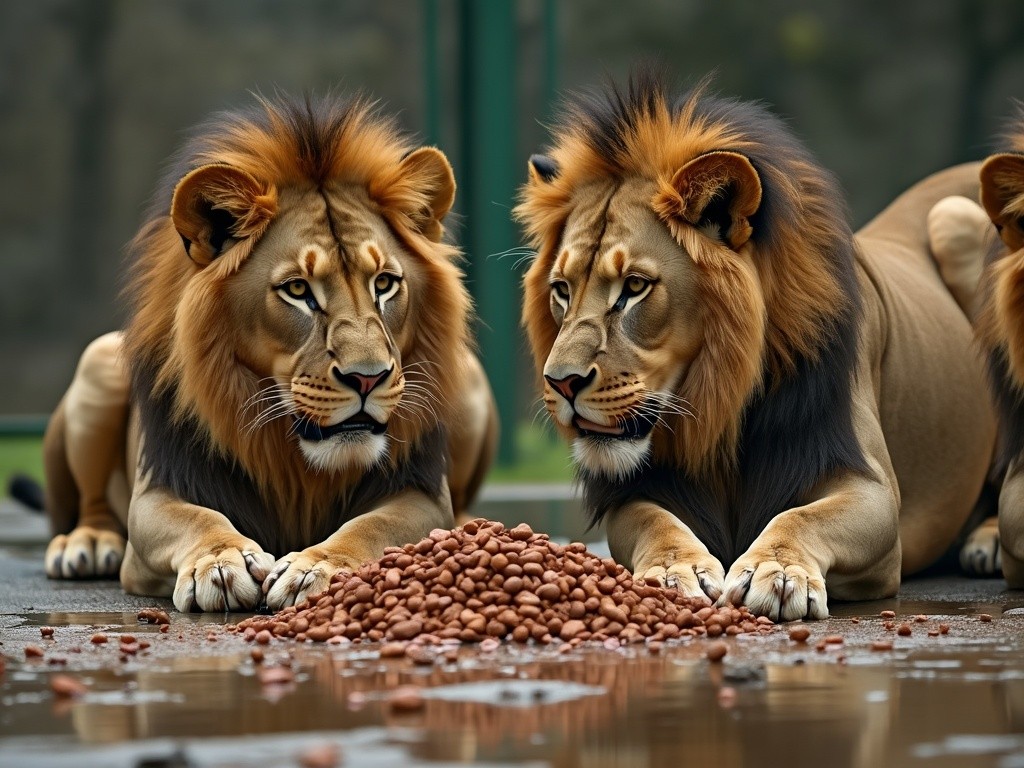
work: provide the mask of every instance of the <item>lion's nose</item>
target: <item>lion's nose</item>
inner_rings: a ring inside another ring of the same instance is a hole
[[[383,370],[377,373],[367,374],[355,371],[347,372],[343,372],[339,369],[333,366],[332,373],[338,382],[354,390],[362,396],[366,396],[383,381],[388,377],[392,369]]]
[[[592,369],[587,376],[583,376],[576,374],[571,374],[563,378],[557,379],[545,374],[544,377],[552,387],[568,401],[572,403],[577,395],[593,381],[596,375],[596,370]]]

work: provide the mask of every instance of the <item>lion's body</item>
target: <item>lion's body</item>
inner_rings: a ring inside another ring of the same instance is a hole
[[[956,191],[935,205],[929,216],[929,236],[945,271],[951,270],[960,276],[959,294],[975,320],[976,337],[988,361],[989,384],[998,410],[1000,438],[994,473],[1000,484],[997,521],[991,520],[972,534],[961,554],[961,562],[971,570],[995,574],[1001,570],[1011,587],[1024,587],[1024,400],[1020,395],[1024,388],[1024,185],[1024,111],[1019,110],[1002,139],[1002,151],[994,153],[974,170],[980,186],[980,195]]]
[[[78,517],[76,531],[55,538],[46,558],[51,575],[83,575],[63,568],[70,558],[99,556],[87,533],[98,526],[68,508],[76,496],[108,511],[102,525],[129,533],[120,579],[127,590],[144,594],[173,594],[179,609],[253,606],[263,580],[268,602],[275,608],[322,589],[334,571],[379,556],[385,546],[417,540],[435,527],[451,527],[453,494],[463,506],[473,498],[493,451],[495,424],[489,387],[468,343],[469,302],[453,261],[457,251],[441,242],[441,223],[455,188],[448,164],[436,149],[416,149],[364,103],[335,101],[303,106],[264,102],[251,113],[226,115],[195,137],[131,248],[133,315],[123,335],[110,334],[90,346],[47,434],[46,448],[51,514],[59,535]],[[106,492],[119,465],[127,469],[128,505]]]
[[[977,192],[969,167],[924,181],[901,197],[853,238],[835,184],[781,124],[761,109],[695,92],[670,103],[661,84],[642,72],[627,93],[596,97],[573,108],[557,133],[551,157],[536,159],[518,211],[539,252],[525,279],[524,323],[546,381],[545,399],[560,431],[573,441],[590,513],[606,521],[613,554],[642,576],[675,583],[689,593],[742,602],[773,617],[827,616],[826,593],[845,600],[894,595],[902,575],[928,566],[953,542],[979,497],[994,444],[994,423],[968,321],[943,282],[929,254],[925,219],[932,204],[951,191]]]

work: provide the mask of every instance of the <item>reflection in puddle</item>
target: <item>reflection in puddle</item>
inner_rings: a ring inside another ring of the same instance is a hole
[[[9,666],[0,686],[0,766],[136,766],[143,755],[169,754],[181,744],[187,745],[189,766],[294,764],[297,749],[313,740],[338,742],[346,753],[345,765],[543,764],[561,768],[680,765],[748,766],[927,766],[1010,765],[1024,755],[1024,731],[1024,617],[1004,617],[978,631],[979,622],[957,618],[949,637],[896,638],[893,651],[871,652],[871,642],[885,636],[879,620],[868,616],[856,625],[841,619],[813,626],[814,637],[841,631],[847,642],[823,651],[789,642],[784,631],[756,641],[733,640],[724,664],[707,664],[700,641],[664,647],[658,656],[637,648],[576,650],[570,653],[506,646],[489,655],[472,648],[425,666],[403,659],[382,659],[373,646],[329,647],[276,642],[265,647],[266,664],[290,666],[294,682],[264,687],[249,656],[252,646],[219,631],[209,640],[210,621],[176,623],[167,635],[134,623],[134,616],[84,614],[70,627],[50,616],[4,630],[3,647]],[[89,693],[77,700],[54,701],[47,682],[56,669],[89,682]],[[25,642],[38,643],[40,623],[59,626],[46,656],[65,659],[58,667],[18,657]],[[424,689],[423,707],[413,712],[392,712],[387,692],[410,684]],[[123,632],[153,641],[151,650],[121,662],[116,647]],[[99,627],[111,640],[98,648],[87,641]]]

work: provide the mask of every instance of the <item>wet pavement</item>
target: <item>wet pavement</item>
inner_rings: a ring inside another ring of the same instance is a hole
[[[168,602],[124,596],[113,582],[48,582],[41,572],[41,548],[0,547],[0,648],[7,666],[0,680],[0,766],[146,766],[388,766],[515,765],[601,768],[607,766],[1024,766],[1024,592],[1007,592],[1003,581],[944,577],[907,582],[897,600],[833,605],[833,619],[805,624],[811,633],[805,644],[792,641],[787,624],[768,635],[729,638],[727,656],[718,664],[704,658],[710,641],[666,642],[656,653],[643,644],[619,648],[503,645],[491,653],[472,647],[445,649],[425,665],[410,658],[381,658],[379,645],[326,645],[275,640],[262,647],[224,628],[241,615],[177,615]],[[138,610],[149,605],[170,610],[169,631],[137,621]],[[60,698],[50,688],[58,674],[85,684],[84,696]],[[43,638],[41,627],[54,627],[53,638]],[[91,642],[97,632],[106,636],[106,643]],[[43,655],[26,657],[30,645]]]

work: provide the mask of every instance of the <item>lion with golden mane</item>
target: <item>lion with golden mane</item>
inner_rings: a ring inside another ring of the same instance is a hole
[[[1024,193],[1024,108],[1019,108],[1001,142],[1003,146],[980,165],[980,206],[978,196],[952,196],[939,201],[931,210],[928,221],[931,246],[965,310],[975,318],[976,336],[988,359],[989,382],[998,411],[1000,440],[993,473],[1001,484],[997,518],[991,518],[971,535],[961,554],[962,564],[970,570],[993,575],[1001,570],[1011,588],[1024,588],[1024,390]]]
[[[250,112],[226,113],[200,129],[181,154],[147,221],[130,246],[132,312],[125,331],[96,340],[82,357],[74,381],[51,420],[44,446],[49,511],[56,534],[45,555],[48,575],[67,578],[117,574],[129,593],[172,596],[178,610],[251,610],[262,600],[278,609],[324,589],[334,573],[380,556],[385,547],[418,540],[435,528],[449,528],[476,492],[492,455],[496,424],[491,392],[470,346],[470,302],[457,265],[458,251],[443,241],[443,221],[453,202],[456,182],[445,156],[433,147],[417,148],[365,100],[332,98],[315,101],[261,100]]]
[[[954,542],[979,498],[993,451],[995,429],[981,362],[971,351],[971,325],[950,294],[927,248],[926,213],[939,198],[977,188],[976,169],[962,168],[928,179],[904,194],[854,237],[836,184],[779,120],[759,106],[712,96],[704,85],[673,100],[658,75],[640,71],[627,86],[573,101],[559,122],[549,154],[532,158],[517,213],[538,253],[525,277],[524,320],[552,420],[573,446],[589,515],[605,523],[613,556],[640,577],[658,579],[691,595],[732,602],[779,620],[827,617],[828,599],[861,600],[895,595],[902,575],[916,572],[935,561]]]

